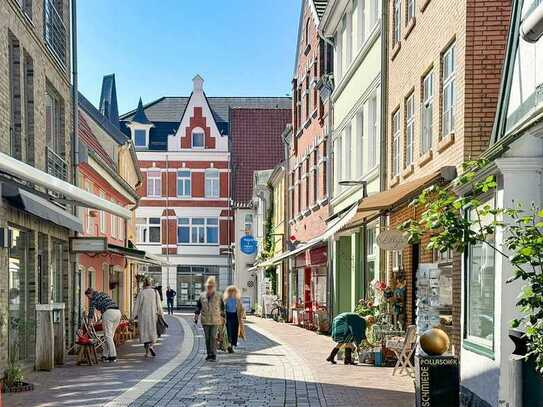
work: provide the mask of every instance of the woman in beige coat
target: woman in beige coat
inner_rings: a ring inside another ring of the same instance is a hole
[[[153,346],[158,338],[157,329],[157,321],[158,315],[163,315],[163,310],[158,292],[151,286],[151,280],[147,277],[144,281],[144,287],[139,293],[136,299],[134,309],[134,319],[138,318],[138,323],[140,342],[144,343],[145,349],[145,357],[149,357],[149,352],[153,357],[157,355]]]

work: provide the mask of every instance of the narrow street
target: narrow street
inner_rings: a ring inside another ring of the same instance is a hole
[[[78,367],[72,362],[51,372],[34,373],[30,379],[36,384],[36,391],[9,395],[3,401],[8,406],[205,406],[413,406],[413,383],[408,377],[391,377],[391,369],[360,366],[331,365],[324,360],[331,346],[331,339],[296,327],[256,318],[248,318],[248,340],[242,343],[234,355],[220,353],[217,363],[205,362],[205,346],[201,327],[196,328],[189,314],[167,317],[170,328],[167,335],[159,342],[157,359],[144,359],[141,347],[136,343],[127,343],[121,347],[121,357],[117,364],[94,367]]]

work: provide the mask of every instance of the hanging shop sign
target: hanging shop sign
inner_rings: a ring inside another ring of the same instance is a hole
[[[397,230],[390,229],[383,231],[378,235],[376,240],[379,248],[384,250],[393,251],[399,251],[405,248],[409,244],[408,239],[403,233]]]
[[[77,237],[75,238],[70,238],[70,251],[74,253],[89,253],[103,252],[107,251],[108,246],[107,243],[107,239],[104,237]]]
[[[247,255],[252,255],[256,253],[258,245],[256,240],[252,237],[252,236],[248,235],[243,237],[240,240],[240,248],[241,252]]]

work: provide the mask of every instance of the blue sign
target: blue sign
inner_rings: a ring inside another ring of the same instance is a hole
[[[251,255],[256,253],[257,251],[257,242],[252,236],[248,235],[243,237],[240,240],[240,248],[241,252],[247,255]]]

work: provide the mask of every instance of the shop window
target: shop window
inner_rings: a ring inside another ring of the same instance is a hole
[[[393,251],[391,252],[392,260],[392,269],[394,272],[398,272],[402,270],[403,264],[403,255],[402,251]]]
[[[215,169],[205,169],[205,194],[206,198],[219,198],[219,170]]]
[[[371,281],[378,278],[376,274],[377,270],[377,255],[378,251],[376,247],[376,226],[369,226],[366,231],[366,246],[367,254],[368,280]]]
[[[147,197],[161,197],[161,171],[147,171]]]
[[[433,109],[433,72],[429,72],[424,78],[422,84],[422,93],[423,99],[421,105],[421,144],[420,151],[421,155],[429,151],[432,147],[432,131]]]
[[[494,245],[494,236],[487,236],[488,244],[481,242],[470,245],[468,252],[466,283],[466,308],[465,341],[472,343],[490,351],[494,349],[494,331],[495,311],[494,307],[495,291],[495,250],[489,245]],[[489,220],[483,219],[482,224],[489,222]],[[488,202],[484,205],[492,204],[492,202]]]
[[[191,196],[191,172],[188,170],[177,171],[177,196],[186,198]]]
[[[455,46],[453,43],[445,52],[442,57],[442,97],[443,101],[442,110],[442,136],[446,136],[454,131],[455,123],[454,113],[455,97]]]

